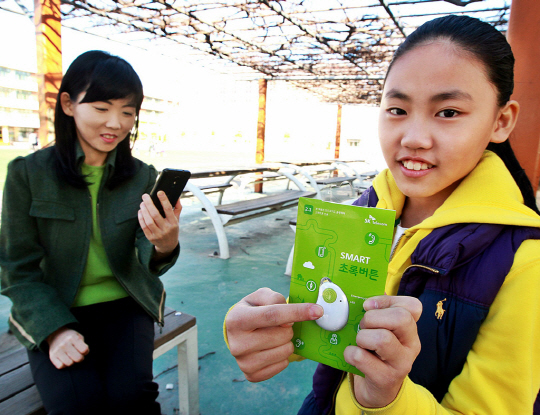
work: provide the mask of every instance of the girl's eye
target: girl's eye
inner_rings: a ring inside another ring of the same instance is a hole
[[[400,108],[391,108],[387,111],[393,115],[405,115],[407,114],[406,111]]]
[[[455,110],[450,109],[447,109],[443,110],[438,113],[437,114],[438,117],[447,118],[451,118],[456,116],[459,115],[459,112]]]
[[[129,117],[132,117],[133,115],[133,113],[129,112],[124,112],[123,114]]]
[[[107,110],[107,108],[99,107],[94,107],[97,111],[102,112],[106,112]]]

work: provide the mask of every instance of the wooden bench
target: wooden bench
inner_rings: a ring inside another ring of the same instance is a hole
[[[354,190],[352,182],[358,178],[358,176],[354,170],[355,175],[346,174],[345,168],[350,169],[345,163],[338,163],[331,161],[321,161],[319,162],[299,162],[295,164],[285,162],[281,162],[281,166],[293,169],[295,173],[303,175],[308,183],[316,193],[316,198],[323,199],[321,191],[327,187],[333,187],[348,182],[353,192]],[[341,170],[343,176],[337,176]]]
[[[257,190],[257,185],[262,186],[263,183],[271,181],[282,180],[288,180],[286,190],[289,190],[291,179],[283,174],[271,171],[261,173],[251,174],[241,178],[240,183],[239,190],[244,191],[248,185],[254,185],[257,192],[261,193],[262,191]],[[293,177],[299,174],[299,173],[295,171],[291,171],[290,173]]]
[[[308,191],[291,191],[285,192],[253,199],[216,206],[215,208],[217,212],[221,217],[224,226],[230,225],[250,218],[263,216],[274,212],[297,204],[300,197],[305,197],[310,198],[316,195],[316,192]]]
[[[346,183],[351,187],[351,189],[354,193],[353,181],[357,179],[356,177],[346,176],[338,176],[334,177],[320,179],[316,179],[316,182],[320,189],[327,187],[338,187]]]
[[[357,195],[359,195],[364,191],[371,186],[373,180],[377,175],[379,172],[376,170],[372,171],[370,171],[359,173],[360,179],[358,183],[355,183],[354,187],[357,193]]]
[[[215,251],[211,256],[227,259],[230,257],[228,242],[224,227],[238,222],[272,213],[296,205],[300,197],[314,197],[317,192],[309,191],[295,175],[297,174],[294,170],[280,166],[259,166],[241,169],[227,169],[192,173],[190,181],[186,184],[186,191],[192,193],[203,205],[202,210],[206,212],[210,218],[218,240],[219,251]],[[276,180],[282,177],[297,185],[298,190],[292,190],[286,189],[275,194],[267,195],[253,199],[239,201],[227,204],[222,204],[222,192],[217,204],[211,202],[204,191],[203,186],[212,184],[203,181],[217,177],[228,177],[225,183],[230,184],[235,177],[240,177],[240,183],[260,183],[270,180]],[[198,179],[200,185],[193,181]]]
[[[233,186],[231,183],[212,183],[214,184],[198,185],[196,186],[205,194],[217,193],[218,192],[220,193],[218,203],[221,203],[225,190]],[[191,197],[195,196],[193,192],[186,189],[182,193],[182,197]]]
[[[178,354],[178,381],[180,414],[193,415],[199,415],[198,378],[198,350],[196,317],[167,308],[165,312],[165,323],[162,329],[157,323],[155,327],[154,349],[153,358],[157,357],[177,346]],[[22,346],[0,353],[0,415],[46,415],[42,402],[32,377],[26,350]]]
[[[222,191],[228,188],[234,186],[230,183],[217,183],[215,184],[211,184],[197,186],[205,193],[210,193],[220,191]],[[184,193],[191,193],[188,191],[184,191]]]

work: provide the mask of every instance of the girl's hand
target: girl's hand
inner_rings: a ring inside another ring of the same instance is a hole
[[[49,356],[52,363],[57,369],[61,369],[82,361],[84,357],[89,351],[89,347],[84,341],[84,337],[76,331],[63,326],[47,337],[47,341],[49,345]]]
[[[174,210],[167,197],[163,191],[159,191],[157,195],[163,207],[166,217],[162,217],[147,193],[142,196],[143,201],[140,206],[138,217],[140,225],[146,237],[155,247],[156,254],[153,259],[158,260],[167,256],[175,249],[179,242],[179,218],[182,208],[180,200],[175,205]]]
[[[365,374],[365,378],[354,375],[354,388],[356,399],[362,406],[370,408],[380,408],[389,404],[395,399],[419,352],[421,347],[416,324],[422,312],[422,305],[417,298],[402,296],[378,296],[365,300],[364,307],[366,312],[360,323],[361,330],[357,334],[356,341],[358,346],[349,346],[345,349],[344,356],[346,361]]]
[[[318,319],[324,314],[321,306],[309,303],[295,304],[286,304],[286,300],[282,295],[267,288],[262,288],[242,299],[228,314],[226,320],[227,337],[231,353],[236,359],[238,365],[249,381],[257,382],[269,379],[283,370],[288,366],[288,358],[294,351],[292,340],[293,334],[292,323],[297,322]]]

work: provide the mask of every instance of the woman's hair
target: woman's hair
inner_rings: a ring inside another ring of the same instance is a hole
[[[130,64],[121,58],[114,56],[102,51],[89,51],[82,54],[73,61],[63,78],[58,94],[55,111],[55,141],[56,169],[59,176],[73,186],[82,188],[88,185],[76,164],[76,151],[77,133],[74,118],[65,114],[62,108],[60,97],[63,92],[67,92],[71,100],[75,101],[81,93],[86,92],[80,103],[86,103],[128,98],[132,98],[136,108],[136,116],[133,130],[118,144],[114,171],[107,181],[107,187],[112,188],[136,174],[136,164],[131,152],[130,141],[136,139],[138,131],[139,112],[144,97],[142,84],[138,76]]]
[[[408,36],[396,51],[387,71],[387,76],[395,62],[403,55],[417,47],[436,40],[448,40],[484,64],[488,79],[495,87],[497,91],[497,102],[500,108],[510,100],[514,86],[514,58],[511,48],[504,35],[489,24],[467,16],[449,15],[426,22]],[[525,205],[539,213],[533,189],[529,180],[520,164],[516,158],[508,140],[501,143],[489,143],[487,149],[496,153],[504,162],[520,189],[525,201]]]

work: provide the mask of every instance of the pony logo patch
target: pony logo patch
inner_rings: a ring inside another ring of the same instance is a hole
[[[436,318],[439,320],[441,320],[446,310],[443,309],[443,302],[446,301],[446,297],[444,300],[438,301],[437,306],[436,304],[437,309],[435,313]]]

